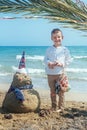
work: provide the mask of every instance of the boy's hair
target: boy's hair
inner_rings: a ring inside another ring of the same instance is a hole
[[[61,32],[62,36],[63,35],[61,30],[57,28],[56,28],[51,31],[51,35],[58,32]]]

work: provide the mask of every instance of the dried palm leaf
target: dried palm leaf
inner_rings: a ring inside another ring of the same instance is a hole
[[[0,13],[10,13],[19,14],[25,18],[39,17],[46,18],[44,19],[49,19],[50,21],[55,22],[65,23],[66,28],[67,27],[70,27],[81,30],[86,31],[87,31],[87,5],[82,2],[83,1],[77,0],[76,1],[70,0],[0,0]],[[21,18],[20,15],[19,18]],[[17,18],[19,17],[14,17]]]

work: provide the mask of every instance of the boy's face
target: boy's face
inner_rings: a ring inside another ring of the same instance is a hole
[[[51,39],[54,43],[54,47],[55,45],[56,47],[61,45],[61,44],[63,37],[61,32],[59,31],[56,32],[51,35]]]

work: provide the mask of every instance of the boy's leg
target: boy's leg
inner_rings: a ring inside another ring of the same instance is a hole
[[[54,110],[56,110],[56,98],[55,85],[55,81],[54,76],[50,75],[48,75],[48,82],[50,89],[50,94],[52,106],[53,111]]]
[[[65,92],[61,91],[59,93],[59,102],[58,103],[59,109],[63,110],[64,108],[64,93]]]
[[[63,110],[64,108],[64,93],[61,89],[58,95],[59,95],[59,100],[58,105],[59,109]],[[64,74],[60,74],[58,77],[59,82],[62,78],[63,78]]]

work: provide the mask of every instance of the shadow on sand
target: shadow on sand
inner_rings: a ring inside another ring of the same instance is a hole
[[[84,116],[82,117],[87,117],[87,111],[85,110],[81,110],[77,108],[70,108],[72,109],[68,109],[64,110],[67,111],[61,115],[66,118],[70,118],[74,119],[75,117],[79,117]]]

